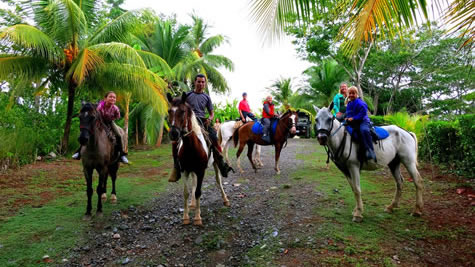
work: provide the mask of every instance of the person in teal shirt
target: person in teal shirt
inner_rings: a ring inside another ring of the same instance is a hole
[[[344,118],[346,110],[345,100],[347,96],[347,84],[345,83],[341,83],[339,92],[333,99],[333,113],[339,121],[342,121]]]

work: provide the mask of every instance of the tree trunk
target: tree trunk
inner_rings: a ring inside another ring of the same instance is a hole
[[[67,151],[68,146],[69,142],[69,138],[71,125],[74,107],[75,92],[76,86],[74,83],[70,82],[69,86],[68,87],[68,97],[67,112],[67,116],[65,124],[64,133],[61,146],[60,151],[61,154],[65,154]]]
[[[375,115],[377,115],[378,108],[379,98],[379,94],[375,89],[375,94],[373,98],[374,116]]]
[[[138,123],[138,119],[136,119],[136,127],[135,132],[136,130],[135,134],[136,144],[138,147],[139,143],[139,132]]]
[[[129,122],[129,109],[131,97],[132,93],[128,92],[127,92],[125,93],[124,94],[124,103],[125,107],[124,120],[124,128],[126,136],[128,136]]]
[[[160,125],[159,132],[156,145],[157,148],[161,146],[163,136],[164,120],[165,116],[161,116],[159,124]]]

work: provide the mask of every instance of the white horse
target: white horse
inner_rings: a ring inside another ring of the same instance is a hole
[[[239,127],[243,125],[242,121],[228,121],[221,124],[218,130],[218,142],[221,146],[223,150],[223,155],[226,162],[231,165],[229,160],[228,153],[229,148],[232,143],[230,140],[232,138],[233,134]],[[263,167],[264,165],[261,160],[260,153],[261,155],[261,146],[257,144],[253,158],[254,163],[256,166]]]
[[[416,190],[416,204],[413,216],[421,216],[423,207],[423,181],[417,169],[417,139],[414,133],[408,132],[394,125],[381,127],[389,132],[389,137],[380,141],[381,145],[375,145],[375,150],[377,162],[371,161],[361,164],[357,157],[359,145],[351,140],[350,136],[338,120],[336,120],[327,108],[319,109],[315,107],[316,115],[317,138],[320,144],[324,146],[328,146],[329,154],[337,167],[344,173],[354,193],[356,201],[356,206],[353,211],[353,221],[358,222],[362,221],[363,203],[361,198],[360,177],[360,169],[373,170],[379,167],[388,166],[396,182],[396,189],[394,197],[391,204],[384,209],[388,212],[392,212],[393,208],[398,207],[402,191],[403,178],[400,172],[400,163],[404,165],[413,179]]]

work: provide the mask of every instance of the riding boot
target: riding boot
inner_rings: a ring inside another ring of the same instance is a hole
[[[267,134],[266,134],[262,136],[262,140],[268,144],[272,143],[271,142],[270,136]]]
[[[173,167],[168,180],[170,182],[177,182],[181,177],[181,170],[178,158],[178,153],[177,142],[172,142],[172,151],[173,157],[174,167]]]
[[[373,150],[372,149],[368,149],[366,152],[366,159],[369,160],[376,160],[376,156]]]
[[[125,164],[129,164],[129,162],[126,156],[128,155],[124,152],[124,149],[122,143],[121,136],[117,134],[116,137],[117,149],[118,147],[119,151],[120,161]]]
[[[221,174],[224,177],[228,177],[228,174],[231,170],[234,174],[235,170],[231,167],[225,162],[223,157],[220,152],[217,151],[216,147],[212,147],[213,155],[214,159],[217,164]]]

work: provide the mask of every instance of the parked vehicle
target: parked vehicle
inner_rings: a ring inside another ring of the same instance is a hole
[[[298,119],[296,127],[298,136],[302,136],[306,138],[310,138],[311,134],[311,126],[312,122],[310,116],[310,115],[305,112],[298,112]]]

